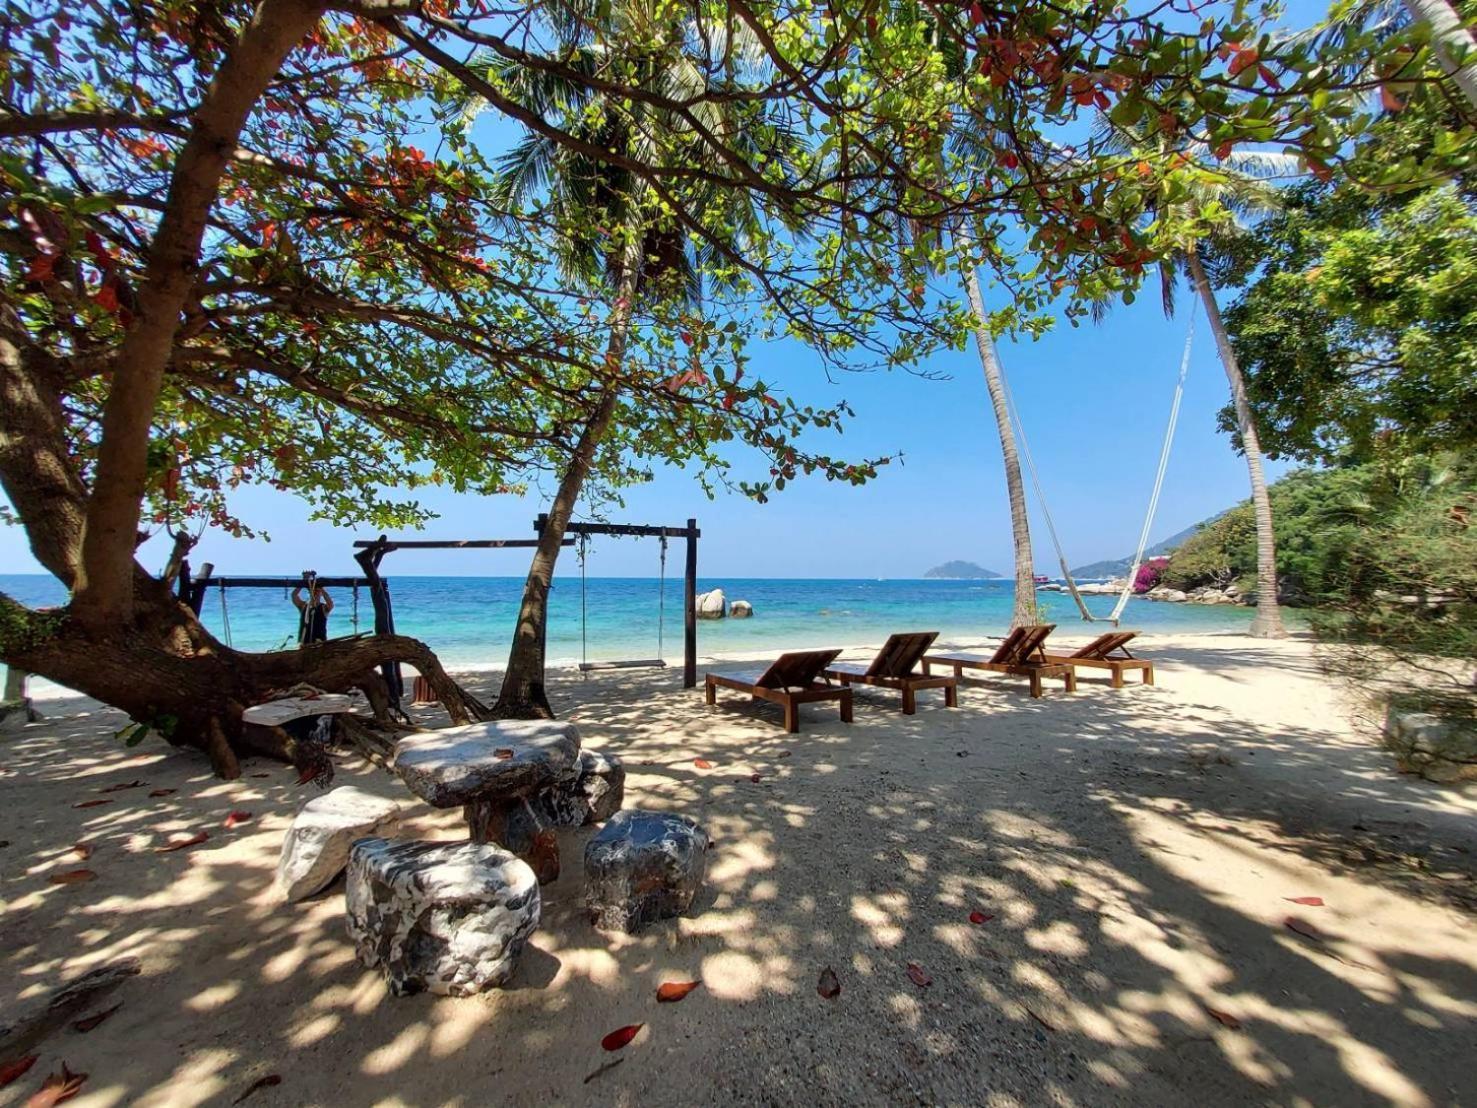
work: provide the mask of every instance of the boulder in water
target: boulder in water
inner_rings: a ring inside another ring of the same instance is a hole
[[[696,616],[700,619],[723,619],[727,613],[727,604],[724,592],[721,588],[697,595],[695,599]]]
[[[729,616],[736,619],[745,618],[749,618],[753,616],[753,609],[751,604],[745,600],[734,600],[729,607]]]

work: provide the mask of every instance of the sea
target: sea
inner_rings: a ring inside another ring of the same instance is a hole
[[[1013,605],[1013,580],[904,580],[701,578],[699,592],[722,587],[728,600],[748,600],[755,612],[751,618],[698,621],[699,656],[878,644],[894,631],[936,630],[945,642],[973,642],[1006,632]],[[683,627],[681,579],[592,577],[582,586],[576,577],[556,577],[551,596],[547,646],[550,665],[663,657],[673,664],[681,660]],[[390,576],[389,582],[397,631],[426,641],[450,669],[500,668],[506,660],[523,588],[522,577]],[[236,589],[209,593],[200,615],[211,632],[241,650],[270,650],[295,644],[299,616],[287,594],[296,581],[285,578],[283,588]],[[1166,603],[1136,598],[1130,600],[1120,626],[1148,632],[1204,632],[1245,630],[1251,622],[1251,608]],[[336,605],[329,622],[330,637],[373,630],[373,614],[367,590],[330,589]],[[55,579],[41,575],[0,575],[0,591],[31,607],[61,604],[66,595]],[[1038,601],[1044,620],[1076,633],[1097,629],[1082,621],[1069,595],[1040,591]],[[1090,611],[1105,618],[1114,606],[1114,596],[1085,596]]]

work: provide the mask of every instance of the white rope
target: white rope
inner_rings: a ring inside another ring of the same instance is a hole
[[[1191,356],[1194,328],[1195,305],[1192,300],[1183,355],[1153,489],[1136,552],[1123,589],[1110,617],[1116,626],[1133,592],[1133,588],[1148,542],[1161,494],[1175,433]]]

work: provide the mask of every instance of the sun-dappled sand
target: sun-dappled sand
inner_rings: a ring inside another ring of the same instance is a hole
[[[962,689],[957,711],[923,692],[916,717],[900,715],[896,693],[859,688],[854,725],[841,724],[833,704],[803,708],[801,734],[784,734],[774,705],[680,689],[680,670],[552,675],[552,699],[581,727],[586,745],[619,754],[628,766],[626,805],[696,816],[715,838],[706,887],[692,915],[633,937],[596,932],[581,913],[581,851],[593,828],[563,835],[564,875],[544,891],[544,916],[508,988],[465,999],[389,996],[379,975],[356,964],[343,924],[342,880],[305,904],[281,905],[271,887],[279,846],[296,807],[315,792],[284,765],[249,760],[239,781],[214,780],[199,754],[117,742],[122,715],[80,698],[42,699],[46,721],[0,739],[0,895],[4,899],[2,1023],[67,979],[126,954],[144,967],[112,996],[123,1006],[90,1032],[57,1031],[0,1103],[20,1103],[63,1063],[88,1077],[75,1104],[228,1104],[269,1074],[282,1080],[251,1092],[247,1105],[850,1104],[1459,1104],[1471,1096],[1477,978],[1476,796],[1398,776],[1302,641],[1268,642],[1229,635],[1145,636],[1138,645],[1156,661],[1158,686],[1110,690],[1104,678],[1031,701],[1021,680],[984,677]],[[386,773],[345,756],[338,778],[403,802],[405,837],[456,838],[460,813],[429,810]],[[602,1036],[633,1023],[645,1028],[618,1053],[602,1050]],[[659,984],[702,980],[680,1003],[656,1003]],[[203,830],[208,840],[167,854],[155,848]],[[825,1000],[816,983],[830,966],[841,993]],[[476,692],[495,690],[495,673],[468,675]],[[63,884],[51,878],[82,868],[96,878]]]

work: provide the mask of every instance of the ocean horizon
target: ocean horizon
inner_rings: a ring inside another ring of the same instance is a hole
[[[945,640],[974,641],[1006,632],[1013,604],[1014,584],[1010,579],[907,579],[700,577],[699,592],[722,587],[728,601],[746,600],[755,608],[752,618],[699,621],[699,655],[767,652],[778,648],[847,647],[880,641],[896,631],[937,630]],[[583,632],[581,587],[578,575],[556,575],[551,595],[547,645],[549,665],[637,658],[681,659],[683,630],[681,577],[667,577],[664,594],[657,578],[592,576],[585,581]],[[484,577],[392,575],[388,578],[397,632],[426,641],[449,669],[500,667],[506,660],[524,582],[523,576]],[[298,615],[288,596],[295,579],[285,577],[283,588],[231,589],[222,608],[221,589],[208,592],[200,617],[212,633],[240,649],[270,651],[296,642]],[[1148,632],[1204,632],[1246,630],[1254,613],[1251,608],[1157,602],[1135,597],[1129,601],[1121,626]],[[373,630],[373,615],[367,589],[335,589],[329,636]],[[66,592],[53,577],[34,575],[0,575],[0,591],[31,607],[62,604]],[[1094,627],[1081,619],[1070,596],[1053,592],[1037,593],[1043,619],[1071,632]],[[1092,613],[1106,619],[1117,599],[1111,596],[1084,597]],[[658,635],[658,613],[665,608],[664,630]]]

